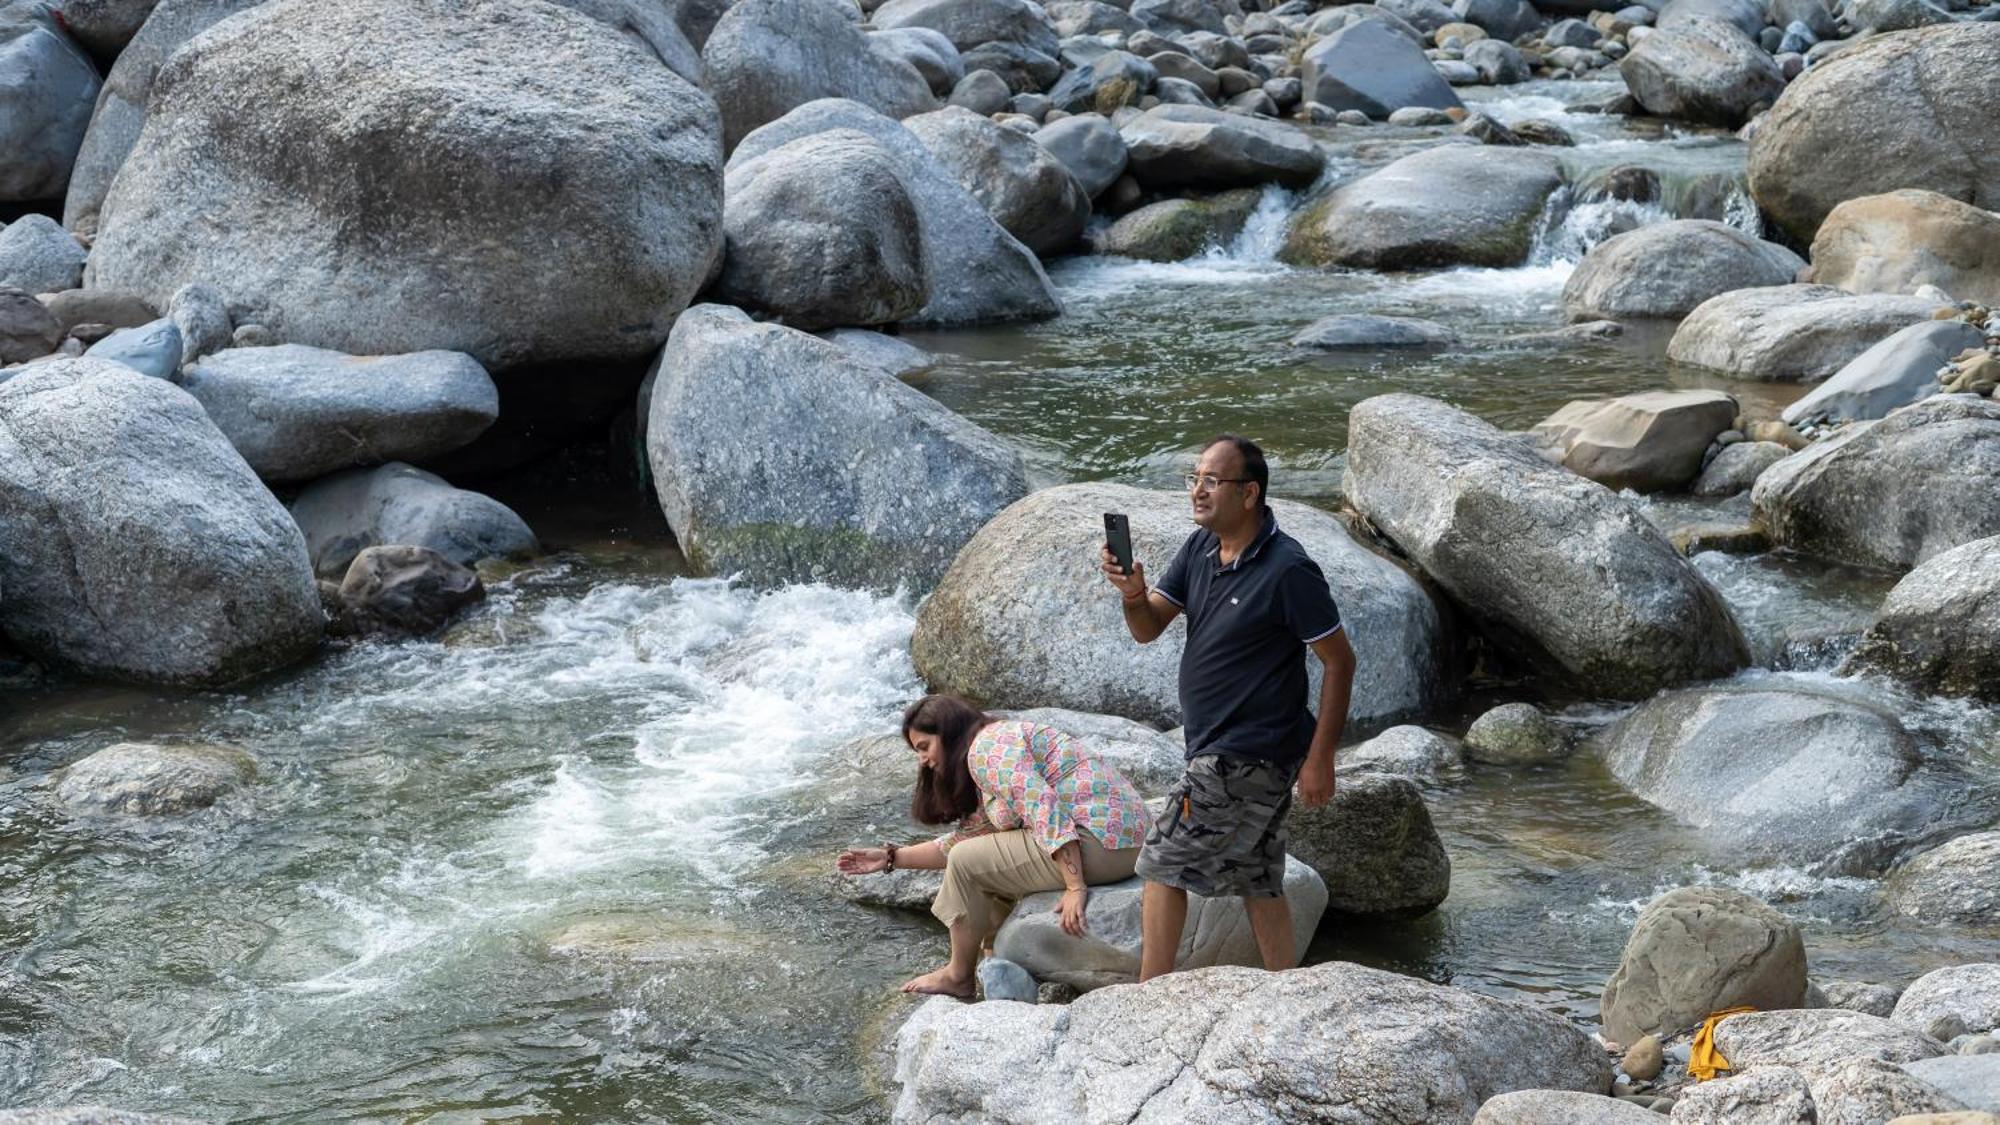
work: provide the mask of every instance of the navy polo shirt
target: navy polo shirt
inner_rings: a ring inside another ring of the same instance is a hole
[[[1268,509],[1258,538],[1228,566],[1220,561],[1220,540],[1204,528],[1189,537],[1154,590],[1182,609],[1187,621],[1187,638],[1180,664],[1179,689],[1185,725],[1187,755],[1223,754],[1289,765],[1301,760],[1309,749],[1316,723],[1309,706],[1305,647],[1340,630],[1342,623],[1322,571],[1295,539],[1280,530]]]

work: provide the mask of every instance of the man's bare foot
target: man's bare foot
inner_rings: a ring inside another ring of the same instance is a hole
[[[976,988],[970,975],[962,978],[952,976],[950,969],[946,967],[911,979],[901,986],[901,991],[908,993],[946,995],[963,1000],[971,1000]]]

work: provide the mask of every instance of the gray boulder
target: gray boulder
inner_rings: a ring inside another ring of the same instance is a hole
[[[1964,835],[1920,855],[1897,870],[1887,882],[1887,895],[1891,908],[1905,920],[1931,926],[2000,927],[2000,830]]]
[[[1316,350],[1341,350],[1359,348],[1434,348],[1455,346],[1459,341],[1457,334],[1446,326],[1424,319],[1363,314],[1336,314],[1313,322],[1291,339],[1291,346]]]
[[[1773,26],[1786,27],[1795,22],[1803,24],[1816,40],[1837,39],[1841,37],[1840,29],[1825,0],[1773,0],[1769,7],[1769,21]]]
[[[1055,155],[1027,136],[961,108],[954,107],[909,118],[905,124],[956,181],[975,196],[1000,225],[1038,255],[1049,257],[1072,247],[1091,214],[1090,196]]]
[[[166,380],[173,380],[180,370],[185,350],[181,331],[171,318],[161,318],[140,326],[117,330],[90,347],[86,353],[93,358],[119,363],[150,377]]]
[[[641,355],[662,341],[674,316],[707,278],[721,251],[720,129],[712,102],[641,46],[591,18],[532,0],[359,0],[330,6],[313,0],[274,0],[220,24],[175,54],[155,80],[144,129],[106,199],[87,275],[91,285],[129,288],[158,303],[192,281],[213,283],[240,318],[264,325],[278,340],[359,353],[402,353],[440,348],[467,352],[492,368],[540,361]],[[268,163],[269,137],[313,136],[315,158]],[[522,284],[524,264],[561,284]],[[323,171],[352,166],[372,169],[364,181]]]
[[[1629,1045],[1645,1035],[1674,1036],[1723,1008],[1746,1005],[1766,1009],[1794,1009],[1803,1003],[1807,985],[1805,947],[1798,926],[1779,911],[1738,891],[1712,887],[1681,887],[1658,896],[1641,912],[1614,973],[1606,983],[1601,1010],[1606,1038]],[[1749,1064],[1726,1055],[1739,1070]]]
[[[1341,185],[1305,206],[1293,220],[1279,257],[1291,264],[1389,270],[1461,265],[1508,267],[1525,261],[1547,199],[1563,184],[1559,161],[1546,153],[1525,148],[1449,145],[1412,153],[1365,177]]]
[[[344,577],[357,555],[368,548],[383,545],[424,546],[466,567],[485,559],[520,558],[539,554],[539,543],[524,521],[501,503],[481,494],[452,487],[440,477],[397,461],[370,469],[351,469],[322,478],[300,492],[289,507],[304,537],[315,574],[331,578]]]
[[[1670,1117],[1674,1125],[1818,1125],[1819,1120],[1809,1084],[1801,1073],[1789,1067],[1765,1066],[1737,1070],[1684,1088],[1677,1093]]]
[[[962,57],[968,71],[985,70],[999,76],[1012,94],[1039,94],[1053,86],[1062,75],[1062,62],[1050,55],[1016,43],[990,42],[964,52]]]
[[[1569,403],[1534,428],[1534,433],[1565,468],[1615,489],[1652,492],[1684,488],[1700,473],[1705,452],[1720,435],[1732,428],[1739,408],[1734,397],[1717,390],[1688,390],[1640,392],[1607,400],[1580,400]]]
[[[1520,1087],[1602,1091],[1609,1087],[1609,1063],[1596,1043],[1562,1018],[1531,1006],[1344,962],[1331,962],[1280,974],[1230,966],[1172,974],[1136,987],[1093,991],[1067,1006],[970,1006],[935,1000],[905,1024],[898,1037],[896,1122],[939,1121],[971,1116],[1000,1125],[1027,1125],[1051,1120],[1194,1121],[1233,1125],[1289,1119],[1363,1120],[1379,1125],[1470,1121],[1480,1104]]]
[[[943,33],[962,53],[988,43],[1000,42],[1017,44],[1051,57],[1059,54],[1059,40],[1044,8],[1030,0],[890,0],[874,10],[870,19],[877,28],[925,27]]]
[[[1892,712],[1801,683],[1750,683],[1680,689],[1651,699],[1591,740],[1613,775],[1637,795],[1690,826],[1717,855],[1735,861],[1796,863],[1821,872],[1871,874],[1901,848],[1933,831],[1944,817],[1953,784],[1923,769],[1913,738]]]
[[[724,151],[733,151],[747,134],[803,105],[826,97],[855,101],[896,119],[938,107],[925,76],[889,44],[879,44],[857,26],[851,8],[840,0],[743,0],[731,5],[716,25],[702,51],[704,83],[721,111]],[[901,25],[883,22],[877,12],[877,26],[889,29]]]
[[[1303,54],[1301,74],[1304,100],[1318,102],[1336,110],[1359,110],[1378,120],[1397,110],[1405,107],[1454,108],[1463,104],[1420,48],[1378,20],[1358,20],[1311,45]]]
[[[1881,984],[1851,981],[1816,981],[1813,985],[1825,1000],[1824,1007],[1861,1012],[1865,1014],[1887,1017],[1891,1014],[1899,997],[1897,990],[1893,987]]]
[[[47,299],[45,309],[56,319],[63,334],[80,325],[101,324],[115,328],[138,327],[159,318],[160,312],[152,303],[132,293],[107,289],[74,289],[55,294]]]
[[[1827,286],[1794,284],[1730,291],[1704,301],[1684,319],[1669,343],[1668,356],[1676,362],[1722,371],[1740,378],[1774,381],[1814,381],[1830,377],[1870,347],[1900,329],[1929,318],[1935,303],[1914,297],[1883,295],[1855,296]]]
[[[1452,8],[1460,20],[1478,26],[1497,39],[1510,42],[1525,34],[1539,30],[1546,21],[1527,0],[1454,0]]]
[[[983,117],[1006,110],[1012,95],[1011,89],[1005,80],[990,70],[979,69],[971,72],[958,82],[951,91],[948,100],[950,106],[963,108]]]
[[[353,467],[434,458],[470,443],[498,419],[500,404],[497,390],[483,366],[463,353],[434,351],[395,356],[354,356],[295,344],[224,350],[188,366],[180,379],[258,476],[273,482],[303,482]]]
[[[1324,163],[1322,153],[1306,134],[1288,125],[1201,106],[1162,105],[1142,113],[1119,130],[1127,148],[1129,170],[1142,186],[1152,190],[1195,188],[1235,188],[1271,182],[1293,188],[1306,186],[1318,178]]]
[[[1879,671],[1914,684],[1928,693],[2000,699],[2000,535],[1970,542],[1931,557],[1904,576],[1888,594],[1877,617],[1849,659],[1852,671]]]
[[[1137,979],[1140,957],[1142,880],[1135,879],[1091,888],[1085,914],[1086,934],[1080,939],[1062,932],[1056,910],[1062,893],[1044,892],[1024,897],[993,938],[994,955],[1018,963],[1040,981],[1067,984],[1084,992]],[[1211,898],[1189,894],[1187,919],[1175,963],[1177,970],[1220,965],[1262,967],[1263,961],[1239,897]],[[1283,887],[1293,923],[1296,950],[1306,949],[1327,905],[1327,890],[1313,869],[1296,858],[1288,858]]]
[[[1969,542],[2000,534],[2000,498],[1987,490],[1960,487],[1959,481],[1982,480],[2000,469],[2000,402],[1968,395],[1939,395],[1894,411],[1880,421],[1855,424],[1772,467],[1760,477],[1751,495],[1757,516],[1777,542],[1798,552],[1861,566],[1901,571]]]
[[[1152,64],[1126,51],[1112,50],[1069,72],[1048,93],[1054,107],[1069,113],[1093,112],[1108,115],[1123,107],[1137,106],[1153,87],[1159,76]]]
[[[1480,715],[1469,727],[1463,741],[1465,757],[1470,760],[1497,765],[1524,765],[1559,761],[1569,756],[1573,740],[1571,732],[1532,704],[1517,702],[1498,706]]]
[[[1950,1114],[1967,1108],[1963,1102],[1914,1075],[1897,1063],[1874,1057],[1854,1057],[1824,1065],[1808,1073],[1821,1125],[1874,1125],[1892,1120],[1908,1121],[1917,1115]]]
[[[135,35],[154,7],[157,0],[65,0],[62,6],[63,25],[79,44],[97,55],[107,57],[117,55]]]
[[[1308,39],[1324,38],[1363,21],[1377,22],[1421,47],[1429,44],[1429,38],[1421,31],[1388,8],[1374,4],[1352,4],[1323,9],[1306,24],[1304,31]]]
[[[485,589],[477,573],[429,548],[400,545],[366,547],[353,559],[337,589],[336,631],[366,637],[420,637],[435,633],[463,609],[485,599]]]
[[[73,811],[145,816],[180,813],[203,808],[254,777],[257,765],[251,756],[235,747],[201,744],[159,744],[126,742],[108,746],[65,768],[56,786],[57,798]]]
[[[865,329],[837,328],[818,334],[823,338],[858,359],[872,364],[899,377],[934,366],[938,360],[933,354],[905,340]]]
[[[948,95],[966,75],[966,66],[959,50],[940,32],[924,27],[904,27],[875,30],[869,36],[871,44],[883,48],[916,68],[924,77],[934,94],[940,97]]]
[[[855,102],[826,98],[801,107],[746,137],[729,159],[732,171],[797,139],[835,129],[853,129],[868,135],[890,155],[917,214],[925,273],[930,285],[930,299],[907,321],[933,325],[966,325],[1041,318],[1059,314],[1061,307],[1036,255],[997,224],[977,198],[964,188],[905,126]]]
[[[1020,966],[999,957],[989,957],[980,962],[976,971],[981,997],[983,1001],[1010,1001],[1033,1004],[1039,1001],[1038,983]]]
[[[1598,1093],[1555,1090],[1523,1090],[1501,1094],[1485,1102],[1472,1119],[1473,1125],[1658,1125],[1660,1115],[1640,1105]]]
[[[34,296],[13,287],[0,286],[0,364],[16,363],[52,353],[62,341],[66,330],[61,321]]]
[[[227,683],[290,664],[312,650],[324,622],[299,531],[194,400],[179,388],[108,362],[79,357],[49,362],[0,383],[0,541],[10,545],[0,556],[0,635],[36,658],[89,675],[151,683],[206,686]]]
[[[1789,85],[1750,140],[1748,167],[1751,190],[1764,215],[1802,243],[1810,241],[1828,212],[1845,200],[1907,188],[1927,189],[1987,210],[2000,210],[2000,150],[1986,143],[1989,122],[1977,107],[2000,82],[2000,37],[1979,23],[1963,23],[1872,37],[1842,51],[1829,65],[1814,66]]]
[[[1783,444],[1766,441],[1744,441],[1725,446],[1703,470],[1689,490],[1695,496],[1714,498],[1733,496],[1750,490],[1765,471],[1791,454],[1792,450]]]
[[[1991,1125],[1991,1121],[1980,1117],[2000,1115],[2000,1052],[1974,1055],[1949,1056],[1903,1063],[1900,1068],[1925,1087],[1965,1106],[1970,1114],[1927,1121],[1921,1117],[1903,1125]]]
[[[1094,199],[1112,185],[1124,173],[1127,163],[1127,146],[1117,128],[1101,115],[1094,113],[1081,113],[1045,125],[1032,135],[1032,139],[1053,154],[1071,174],[1087,196]]]
[[[1758,0],[1668,0],[1658,11],[1654,26],[1662,30],[1675,30],[1700,22],[1724,24],[1754,39],[1766,25],[1765,5]]]
[[[0,9],[0,152],[7,156],[0,164],[0,202],[52,199],[63,195],[102,83],[90,58],[66,36],[43,5],[30,3]]]
[[[1262,198],[1259,190],[1246,188],[1217,193],[1206,197],[1161,200],[1133,210],[1091,237],[1091,248],[1095,253],[1155,261],[1179,261],[1227,247],[1239,237]]]
[[[1209,0],[1134,0],[1128,8],[1134,18],[1156,33],[1170,37],[1199,32],[1226,34],[1228,30],[1221,9]]]
[[[732,162],[726,177],[724,219],[727,249],[715,292],[719,300],[764,313],[793,327],[809,331],[835,326],[888,324],[914,315],[931,299],[917,211],[891,154],[867,134],[851,129],[835,129],[799,138],[748,161]]]
[[[180,331],[183,345],[183,361],[190,361],[231,346],[234,327],[222,293],[216,287],[200,282],[195,282],[179,287],[166,302],[165,313]]]
[[[1787,248],[1755,238],[1726,224],[1709,220],[1683,219],[1651,224],[1611,237],[1591,248],[1563,286],[1563,305],[1571,322],[1606,319],[1683,318],[1708,299],[1731,291],[1789,284],[1806,262]]]
[[[1981,1033],[2000,1028],[2000,962],[1980,962],[1945,967],[1925,974],[1904,990],[1889,1018],[1892,1022],[1909,1027],[1945,1041],[1967,1033]]]
[[[1801,1071],[1814,1086],[1816,1102],[1823,1100],[1820,1080],[1837,1067],[1859,1058],[1899,1064],[1944,1055],[1944,1046],[1923,1033],[1879,1017],[1836,1009],[1758,1011],[1730,1017],[1717,1025],[1713,1041],[1719,1052],[1736,1067],[1789,1066]]]
[[[1385,0],[1376,5],[1396,15],[1426,35],[1430,35],[1446,24],[1455,22],[1458,18],[1449,6],[1436,0]]]
[[[0,286],[11,286],[32,294],[67,291],[78,287],[88,255],[82,246],[56,222],[44,215],[31,213],[0,230]]]
[[[1813,280],[1856,293],[1911,293],[1929,284],[1959,299],[2000,306],[2000,221],[2000,214],[1928,190],[1904,190],[1846,200],[1833,207],[1812,240]]]
[[[1357,769],[1339,776],[1332,800],[1317,808],[1294,806],[1286,822],[1292,854],[1318,872],[1325,883],[1327,909],[1337,914],[1374,918],[1409,918],[1424,915],[1443,902],[1450,890],[1451,861],[1417,786],[1410,779]]]
[[[1496,39],[1482,39],[1465,47],[1463,61],[1474,68],[1481,82],[1488,85],[1509,85],[1528,81],[1533,74],[1521,52],[1510,43]]]
[[[961,551],[919,612],[911,650],[916,669],[937,691],[957,691],[999,706],[1060,706],[1168,725],[1180,722],[1178,666],[1185,628],[1178,622],[1149,646],[1135,645],[1096,560],[1103,537],[1101,512],[1128,513],[1138,562],[1158,578],[1192,529],[1186,495],[1094,483],[1065,485],[1035,492],[992,519]],[[1452,696],[1456,646],[1444,619],[1421,586],[1396,565],[1361,545],[1336,518],[1293,501],[1272,502],[1280,526],[1297,538],[1326,574],[1359,659],[1348,720],[1362,725],[1430,711]],[[1300,655],[1316,682],[1318,669],[1302,645]],[[1051,631],[1047,622],[1060,619],[1065,627]]]
[[[1458,742],[1420,726],[1404,725],[1390,728],[1378,736],[1339,752],[1340,765],[1428,782],[1462,763],[1463,755]]]
[[[1950,11],[1927,0],[1846,0],[1843,6],[1846,17],[1860,34],[1867,35],[1909,30],[1954,22]]]
[[[1618,65],[1629,91],[1642,107],[1654,115],[1725,128],[1738,128],[1763,106],[1771,105],[1785,89],[1785,79],[1776,62],[1760,45],[1733,26],[1695,18],[1671,28],[1659,28],[1639,41]]]
[[[1504,650],[1590,694],[1639,699],[1672,682],[1724,675],[1748,660],[1743,639],[1721,598],[1641,514],[1606,488],[1548,463],[1524,443],[1442,402],[1410,395],[1386,395],[1367,400],[1352,410],[1344,490],[1351,503],[1460,603]]]
[[[937,579],[958,549],[990,517],[1026,492],[1023,464],[1009,445],[874,366],[854,360],[833,345],[783,326],[755,323],[737,309],[703,304],[683,314],[661,356],[647,432],[647,448],[662,509],[684,552],[697,566],[719,573],[743,572],[754,582],[830,581],[886,588],[904,581],[920,588]]]
[[[1939,391],[1937,372],[1961,351],[1984,347],[1984,332],[1963,321],[1921,321],[1893,333],[1853,359],[1832,376],[1782,411],[1782,419],[1793,425],[1829,421],[1855,421],[1880,419],[1895,409],[1926,398]]]
[[[1096,0],[1052,0],[1045,8],[1058,35],[1066,39],[1073,37],[1095,37],[1107,32],[1113,32],[1126,37],[1145,29],[1143,25],[1123,8]]]

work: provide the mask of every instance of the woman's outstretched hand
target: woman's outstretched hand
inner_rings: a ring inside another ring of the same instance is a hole
[[[860,875],[881,872],[888,867],[888,856],[885,848],[851,848],[841,853],[836,860],[837,871],[845,875]]]
[[[1066,889],[1058,906],[1061,929],[1066,933],[1076,938],[1085,935],[1085,914],[1089,893],[1087,888]]]

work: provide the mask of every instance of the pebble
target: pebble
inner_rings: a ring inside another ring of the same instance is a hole
[[[1625,1053],[1621,1067],[1627,1075],[1640,1081],[1649,1081],[1657,1077],[1663,1069],[1662,1044],[1656,1035],[1648,1035],[1635,1042]]]

